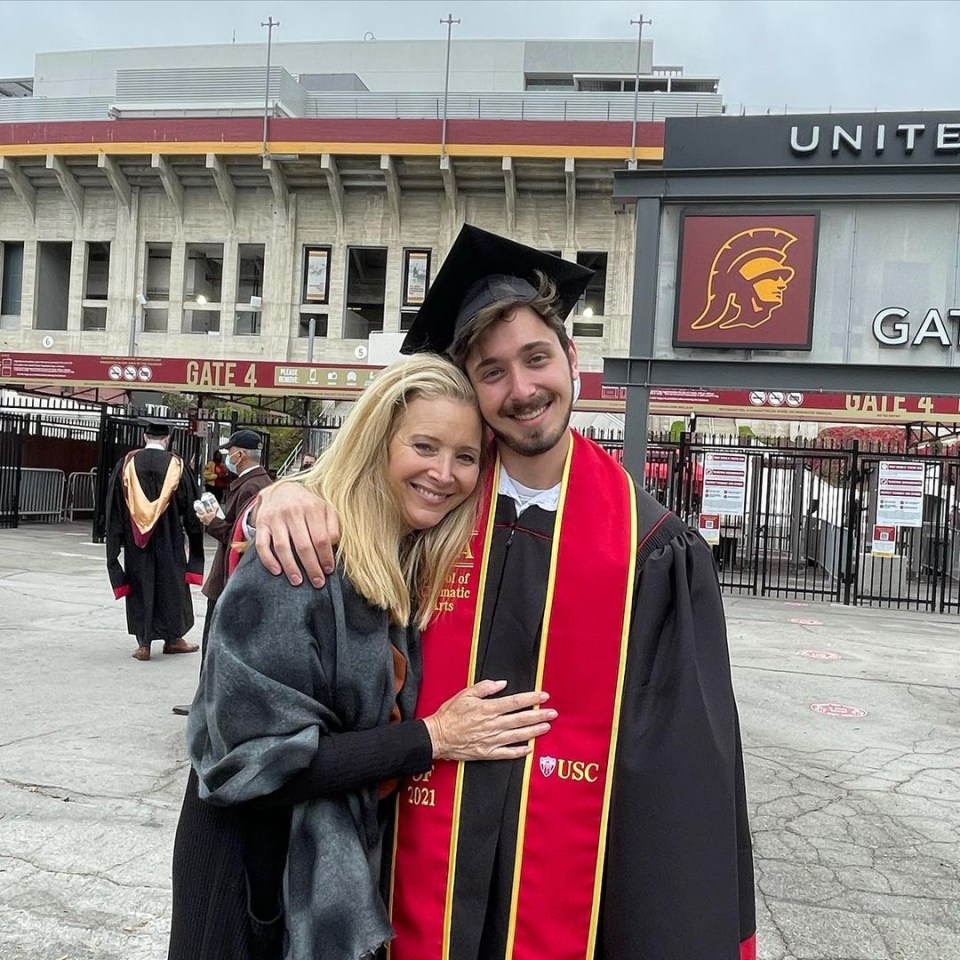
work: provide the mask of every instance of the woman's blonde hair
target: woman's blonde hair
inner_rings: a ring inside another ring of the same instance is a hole
[[[382,370],[365,390],[329,447],[299,481],[334,507],[341,520],[341,536],[337,555],[343,571],[357,590],[373,604],[387,610],[394,623],[405,624],[413,618],[422,629],[429,622],[448,574],[473,533],[481,487],[479,480],[472,495],[429,530],[409,532],[387,481],[388,448],[408,404],[415,399],[445,399],[471,406],[479,414],[475,393],[465,375],[447,359],[424,353]]]

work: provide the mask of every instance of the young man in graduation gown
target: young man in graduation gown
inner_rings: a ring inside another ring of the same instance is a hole
[[[193,653],[200,647],[182,639],[195,623],[189,584],[201,585],[203,569],[203,530],[191,504],[198,495],[197,482],[180,457],[168,451],[169,426],[151,421],[144,430],[144,449],[130,452],[118,462],[109,479],[107,496],[106,541],[107,568],[115,598],[125,598],[128,631],[137,638],[137,647],[132,657],[143,662],[150,659],[152,641],[162,641],[164,654]]]
[[[591,275],[583,268],[466,225],[441,269],[404,344],[404,352],[426,349],[449,353],[464,368],[476,388],[482,413],[496,439],[497,461],[473,542],[440,600],[438,615],[423,636],[424,675],[417,715],[427,716],[468,682],[507,679],[507,691],[545,690],[558,717],[524,760],[459,764],[443,760],[401,789],[388,897],[396,938],[389,949],[392,960],[749,960],[756,956],[753,877],[738,719],[731,683],[723,607],[711,552],[701,539],[638,487],[606,453],[568,428],[578,376],[577,352],[562,326]],[[257,548],[267,567],[299,581],[292,545],[313,580],[332,559],[320,529],[336,537],[336,519],[297,484],[272,487],[257,510]]]

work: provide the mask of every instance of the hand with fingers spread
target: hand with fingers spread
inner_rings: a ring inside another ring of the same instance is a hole
[[[507,680],[484,680],[459,692],[425,720],[433,745],[434,759],[471,760],[507,760],[520,758],[531,752],[532,748],[528,741],[547,733],[558,711],[540,707],[550,696],[542,691],[533,691],[502,697],[494,697],[506,687]]]
[[[299,585],[303,578],[300,565],[311,583],[320,588],[325,581],[325,576],[334,570],[334,547],[340,539],[339,517],[332,507],[298,482],[282,482],[263,490],[251,518],[256,530],[255,546],[261,563],[271,574],[278,575],[282,572],[292,585]]]

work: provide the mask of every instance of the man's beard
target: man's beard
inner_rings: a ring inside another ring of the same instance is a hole
[[[573,404],[571,396],[565,415],[555,429],[551,429],[547,426],[537,428],[531,432],[518,436],[508,434],[490,426],[497,440],[519,455],[530,457],[537,456],[552,450],[562,439],[569,425]],[[561,399],[555,395],[541,395],[524,404],[515,404],[501,410],[501,416],[505,418],[535,410],[552,400],[555,406]]]

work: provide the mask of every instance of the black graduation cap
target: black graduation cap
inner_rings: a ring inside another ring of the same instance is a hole
[[[168,424],[160,420],[148,418],[141,418],[140,422],[144,425],[144,435],[151,437],[165,437],[170,435],[170,429]]]
[[[541,271],[557,285],[561,317],[565,319],[576,305],[594,272],[587,268],[465,223],[438,272],[403,342],[400,353],[409,354],[424,351],[444,353],[453,342],[458,331],[483,308],[499,300],[514,295],[531,299],[536,293],[536,272]]]

